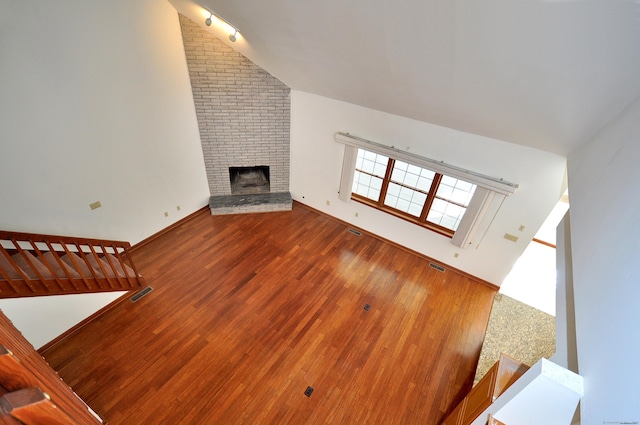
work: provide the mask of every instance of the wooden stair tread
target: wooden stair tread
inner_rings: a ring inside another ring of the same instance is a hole
[[[25,273],[30,279],[39,279],[38,275],[34,269],[35,268],[45,279],[53,279],[54,277],[45,265],[35,256],[29,251],[24,251],[12,255],[12,257],[15,262]],[[28,258],[33,266],[32,268],[26,258]]]
[[[100,270],[93,267],[90,269],[82,258],[78,255],[72,252],[65,254],[60,257],[64,262],[68,264],[72,267],[78,269],[83,274],[85,278],[92,278],[95,276],[100,277],[104,277]]]
[[[54,271],[58,278],[69,278],[67,277],[76,278],[80,278],[79,273],[69,265],[66,262],[62,261],[62,265],[56,260],[56,256],[51,252],[47,252],[43,254],[43,256],[47,262]],[[64,265],[65,270],[62,269]]]
[[[22,278],[18,271],[16,271],[9,261],[4,255],[0,255],[0,268],[1,268],[8,274],[9,278],[14,279],[22,279]],[[0,280],[6,280],[3,275],[0,275]]]
[[[95,270],[100,272],[103,276],[101,265],[98,263],[100,262],[106,273],[106,277],[112,278],[116,278],[116,273],[112,270],[110,265],[102,259],[96,259],[96,257],[90,254],[87,254],[87,260]]]
[[[110,258],[113,265],[116,270],[121,277],[137,277],[133,269],[126,264],[122,263],[122,265],[115,255],[107,253],[105,256]],[[108,261],[103,257],[102,261],[109,265]],[[121,267],[124,266],[124,270],[123,267]]]

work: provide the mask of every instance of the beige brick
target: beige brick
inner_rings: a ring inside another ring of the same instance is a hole
[[[287,86],[184,16],[180,15],[180,20],[204,155],[210,191],[213,196],[230,194],[228,167],[235,166],[269,165],[272,192],[289,192],[289,165],[290,90]]]

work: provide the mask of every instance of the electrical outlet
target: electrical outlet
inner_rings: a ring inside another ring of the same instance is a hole
[[[100,201],[97,201],[90,204],[91,211],[101,207],[101,205]]]
[[[459,253],[455,252],[457,253],[454,253],[454,258],[458,258],[459,257]]]
[[[355,217],[359,217],[359,213],[357,211],[355,214]]]
[[[176,210],[179,211],[181,210],[181,208],[178,204],[178,206],[176,206]]]
[[[167,217],[169,216],[168,212],[164,212],[164,216]]]
[[[328,206],[330,206],[330,202],[328,199],[326,202],[327,207]]]
[[[526,228],[526,226],[524,225],[520,225],[519,230],[519,231],[523,232]]]
[[[516,236],[511,234],[505,233],[504,238],[508,240],[513,242],[517,242],[519,238]]]

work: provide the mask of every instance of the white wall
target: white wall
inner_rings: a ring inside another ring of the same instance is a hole
[[[24,0],[2,3],[0,49],[0,120],[1,142],[0,171],[2,208],[0,212],[0,229],[118,239],[137,242],[207,204],[208,192],[202,152],[177,13],[166,1],[142,0],[120,0],[107,2]],[[91,212],[88,204],[99,200],[103,207]]]
[[[542,151],[454,130],[369,109],[298,91],[292,91],[291,144],[291,192],[294,199],[417,251],[493,283],[499,285],[564,192],[566,161],[562,157]],[[451,244],[448,238],[353,201],[344,202],[337,199],[344,146],[334,141],[333,135],[337,131],[349,132],[354,135],[458,166],[520,184],[519,192],[507,198],[478,249],[470,248],[462,249]],[[517,243],[510,242],[503,237],[506,232],[521,237]],[[519,232],[520,225],[526,226],[525,232]]]
[[[43,346],[57,336],[61,334],[102,308],[125,294],[125,292],[117,291],[116,292],[38,297],[29,297],[14,299],[0,299],[0,310],[13,321],[14,326],[20,330],[25,338],[37,349]]]
[[[104,2],[27,0],[13,1],[1,0],[0,6],[0,229],[124,240],[136,243],[207,204],[209,194],[197,124],[177,13],[167,1],[145,0],[113,0]],[[59,304],[52,299],[31,299],[28,310],[51,312],[45,317],[34,317],[32,322],[20,320],[24,334],[38,335],[34,344],[57,336],[70,321],[62,318],[70,311],[84,311],[84,302]],[[111,294],[97,294],[103,301],[94,303],[94,311],[111,300]],[[95,201],[101,201],[102,207],[93,211],[88,206]]]
[[[569,178],[571,235],[579,373],[585,378],[585,394],[581,406],[582,424],[620,423],[637,423],[640,419],[640,368],[637,363],[640,350],[640,310],[639,306],[640,292],[640,195],[640,97],[619,117],[611,123],[585,147],[570,156],[568,163]]]

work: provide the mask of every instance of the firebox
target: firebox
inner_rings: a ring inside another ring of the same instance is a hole
[[[254,166],[252,167],[229,167],[231,190],[231,195],[242,194],[247,194],[270,193],[270,185],[269,166]]]

